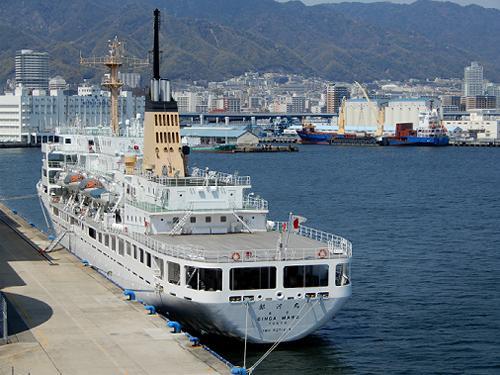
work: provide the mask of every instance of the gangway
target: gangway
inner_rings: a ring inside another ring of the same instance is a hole
[[[66,234],[70,232],[69,230],[65,230],[59,234],[48,246],[47,248],[43,250],[44,253],[48,253],[54,250],[55,248],[65,236]]]

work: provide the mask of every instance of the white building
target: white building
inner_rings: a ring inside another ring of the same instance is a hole
[[[379,103],[375,100],[368,101],[364,99],[355,98],[347,100],[346,105],[345,117],[346,123],[346,131],[363,131],[374,132],[377,128],[379,112]]]
[[[472,62],[470,66],[465,67],[464,72],[464,96],[479,96],[484,94],[484,88],[483,67],[477,62]]]
[[[44,90],[32,90],[32,92],[25,88],[17,87],[14,93],[0,96],[0,142],[18,142],[29,143],[33,133],[42,133],[53,132],[56,127],[70,126],[78,124],[91,127],[110,124],[110,113],[109,109],[110,103],[109,92],[103,91],[97,92],[87,87],[82,91],[86,95],[77,95],[69,96],[64,94],[62,90],[51,90],[48,96]],[[121,123],[125,124],[125,120],[132,120],[139,114],[143,117],[145,101],[143,97],[134,97],[131,92],[122,91],[119,98],[119,114]],[[90,91],[95,95],[89,95]]]
[[[462,131],[468,133],[473,133],[477,134],[477,139],[482,140],[496,140],[500,139],[500,116],[491,115],[484,111],[477,111],[475,112],[470,112],[469,119],[453,120],[444,120],[443,125],[451,132],[455,132]]]
[[[400,99],[390,100],[385,108],[385,114],[384,129],[391,132],[395,131],[395,125],[399,123],[412,123],[415,130],[419,121],[419,114],[430,110],[432,105],[430,100],[416,98],[418,99]]]

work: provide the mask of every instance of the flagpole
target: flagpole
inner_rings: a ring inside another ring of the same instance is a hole
[[[290,234],[291,226],[291,222],[293,214],[294,213],[290,212],[289,215],[287,226],[286,231],[287,229],[287,232],[285,242],[285,247],[284,245],[285,251],[288,251],[288,245]]]

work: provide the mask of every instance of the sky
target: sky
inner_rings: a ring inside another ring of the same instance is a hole
[[[351,1],[352,2],[362,2],[366,3],[373,2],[388,1],[396,3],[411,3],[416,0],[300,0],[309,5],[323,3],[334,3]],[[500,9],[500,0],[447,0],[453,2],[463,5],[475,4],[480,5],[484,7],[495,8]],[[439,0],[444,2],[445,0]]]

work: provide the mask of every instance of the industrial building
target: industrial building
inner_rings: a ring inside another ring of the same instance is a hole
[[[229,127],[210,127],[205,126],[201,127],[187,127],[181,128],[181,135],[183,139],[183,143],[192,146],[204,146],[227,145],[250,146],[256,146],[259,142],[259,138],[247,129],[243,127],[239,128]]]
[[[453,134],[457,136],[471,137],[476,138],[479,140],[500,140],[500,116],[497,114],[493,114],[486,111],[474,111],[469,114],[468,118],[466,117],[456,120],[443,120],[443,125]]]

